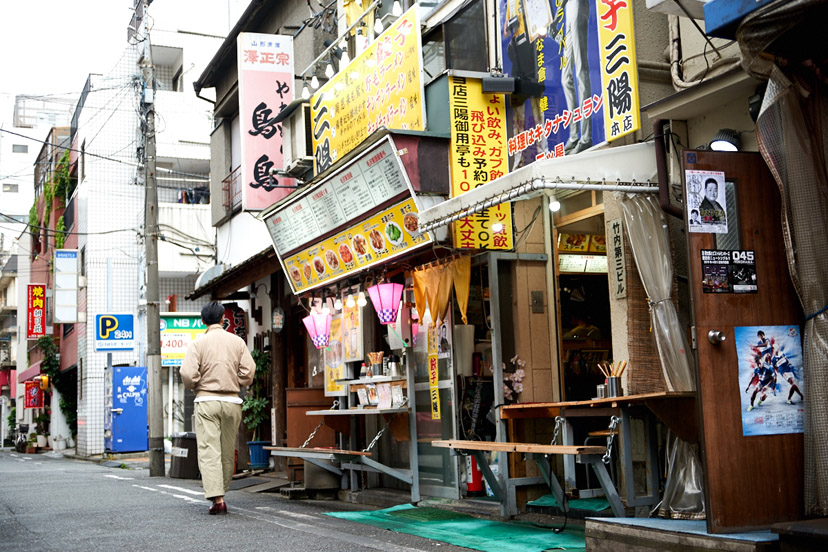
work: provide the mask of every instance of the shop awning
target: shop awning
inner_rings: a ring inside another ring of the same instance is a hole
[[[17,381],[20,382],[24,382],[30,380],[34,377],[40,375],[41,372],[40,369],[42,361],[38,361],[22,372],[18,374]]]
[[[258,280],[282,269],[272,247],[268,247],[239,264],[231,268],[197,288],[186,296],[186,300],[193,300],[208,294],[213,298],[218,300],[225,299],[241,288],[248,286]]]
[[[422,231],[429,231],[505,202],[521,199],[554,190],[596,190],[658,193],[658,186],[650,184],[658,179],[654,142],[647,142],[550,159],[536,161],[513,172],[421,212],[420,217],[420,227]]]

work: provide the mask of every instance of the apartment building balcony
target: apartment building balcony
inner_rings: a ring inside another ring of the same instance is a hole
[[[242,194],[241,183],[241,166],[238,166],[226,177],[222,181],[222,194],[223,192],[222,203],[226,216],[229,216],[241,209]]]

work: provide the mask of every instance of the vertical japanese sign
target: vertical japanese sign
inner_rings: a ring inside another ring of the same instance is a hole
[[[433,420],[437,420],[441,419],[441,414],[439,392],[439,360],[438,356],[439,346],[439,335],[436,326],[429,325],[427,330],[428,342],[428,367],[429,391],[431,410],[431,416]]]
[[[45,284],[29,284],[27,290],[27,339],[37,339],[45,334],[45,292],[46,288]]]
[[[325,170],[357,146],[377,128],[425,130],[425,111],[422,76],[422,51],[420,41],[418,7],[416,3],[347,66],[342,69],[311,97],[311,120],[316,174]]]
[[[25,384],[24,409],[29,409],[42,408],[44,403],[43,391],[41,390],[39,382],[31,381],[27,381]]]
[[[247,342],[247,312],[236,304],[225,304],[225,314],[224,318],[223,329],[238,336]]]
[[[551,12],[540,8],[534,0],[498,0],[504,71],[519,80],[506,110],[510,128],[508,145],[512,170],[537,159],[558,157],[578,153],[637,130],[639,126],[638,87],[632,21],[632,0],[550,0]]]
[[[634,40],[633,17],[633,0],[601,0],[598,4],[599,20],[599,31],[602,60],[602,81],[605,93],[604,125],[607,132],[607,138],[611,141],[636,131],[640,126],[640,114],[638,94],[638,79]]]
[[[57,249],[55,253],[53,262],[55,291],[54,292],[54,309],[53,320],[54,324],[65,323],[77,323],[78,301],[77,297],[78,291],[79,253],[77,249]]]
[[[480,80],[449,76],[449,95],[451,119],[451,143],[450,147],[452,195],[455,197],[498,178],[508,173],[508,159],[506,147],[506,127],[504,97],[498,94],[483,94]],[[488,249],[511,250],[513,246],[513,236],[511,204],[507,202],[454,222],[454,247],[462,249]]]
[[[607,222],[608,248],[607,252],[609,269],[610,285],[616,299],[620,299],[626,297],[627,292],[626,275],[626,263],[624,246],[623,225],[621,219],[612,219]]]
[[[276,175],[274,171],[283,169],[282,136],[282,126],[272,121],[293,99],[294,61],[292,37],[286,36],[251,33],[240,33],[237,39],[239,86],[239,109],[241,125],[241,170],[242,208],[246,210],[259,210],[269,206],[290,193],[290,189],[274,187],[292,185],[294,180]]]

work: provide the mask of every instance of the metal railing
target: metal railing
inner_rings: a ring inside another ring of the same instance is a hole
[[[241,167],[239,166],[232,170],[230,174],[222,180],[223,204],[226,213],[230,214],[240,209],[242,197],[241,178]]]

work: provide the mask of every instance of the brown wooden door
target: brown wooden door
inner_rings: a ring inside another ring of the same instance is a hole
[[[727,202],[728,230],[736,225],[736,231],[726,236],[708,233],[688,233],[690,281],[697,340],[698,394],[708,530],[714,534],[768,526],[773,523],[801,518],[803,510],[803,435],[799,433],[743,436],[742,414],[748,411],[742,404],[742,395],[753,396],[739,380],[739,363],[734,327],[800,325],[802,320],[801,310],[789,277],[782,235],[780,194],[760,154],[699,151],[687,151],[684,155],[685,170],[724,171],[726,182],[730,183]],[[757,293],[703,293],[701,250],[736,249],[754,251]],[[722,332],[727,339],[716,346],[707,338],[710,330]],[[787,396],[788,385],[780,380],[782,391]],[[760,404],[754,412],[762,413]]]

